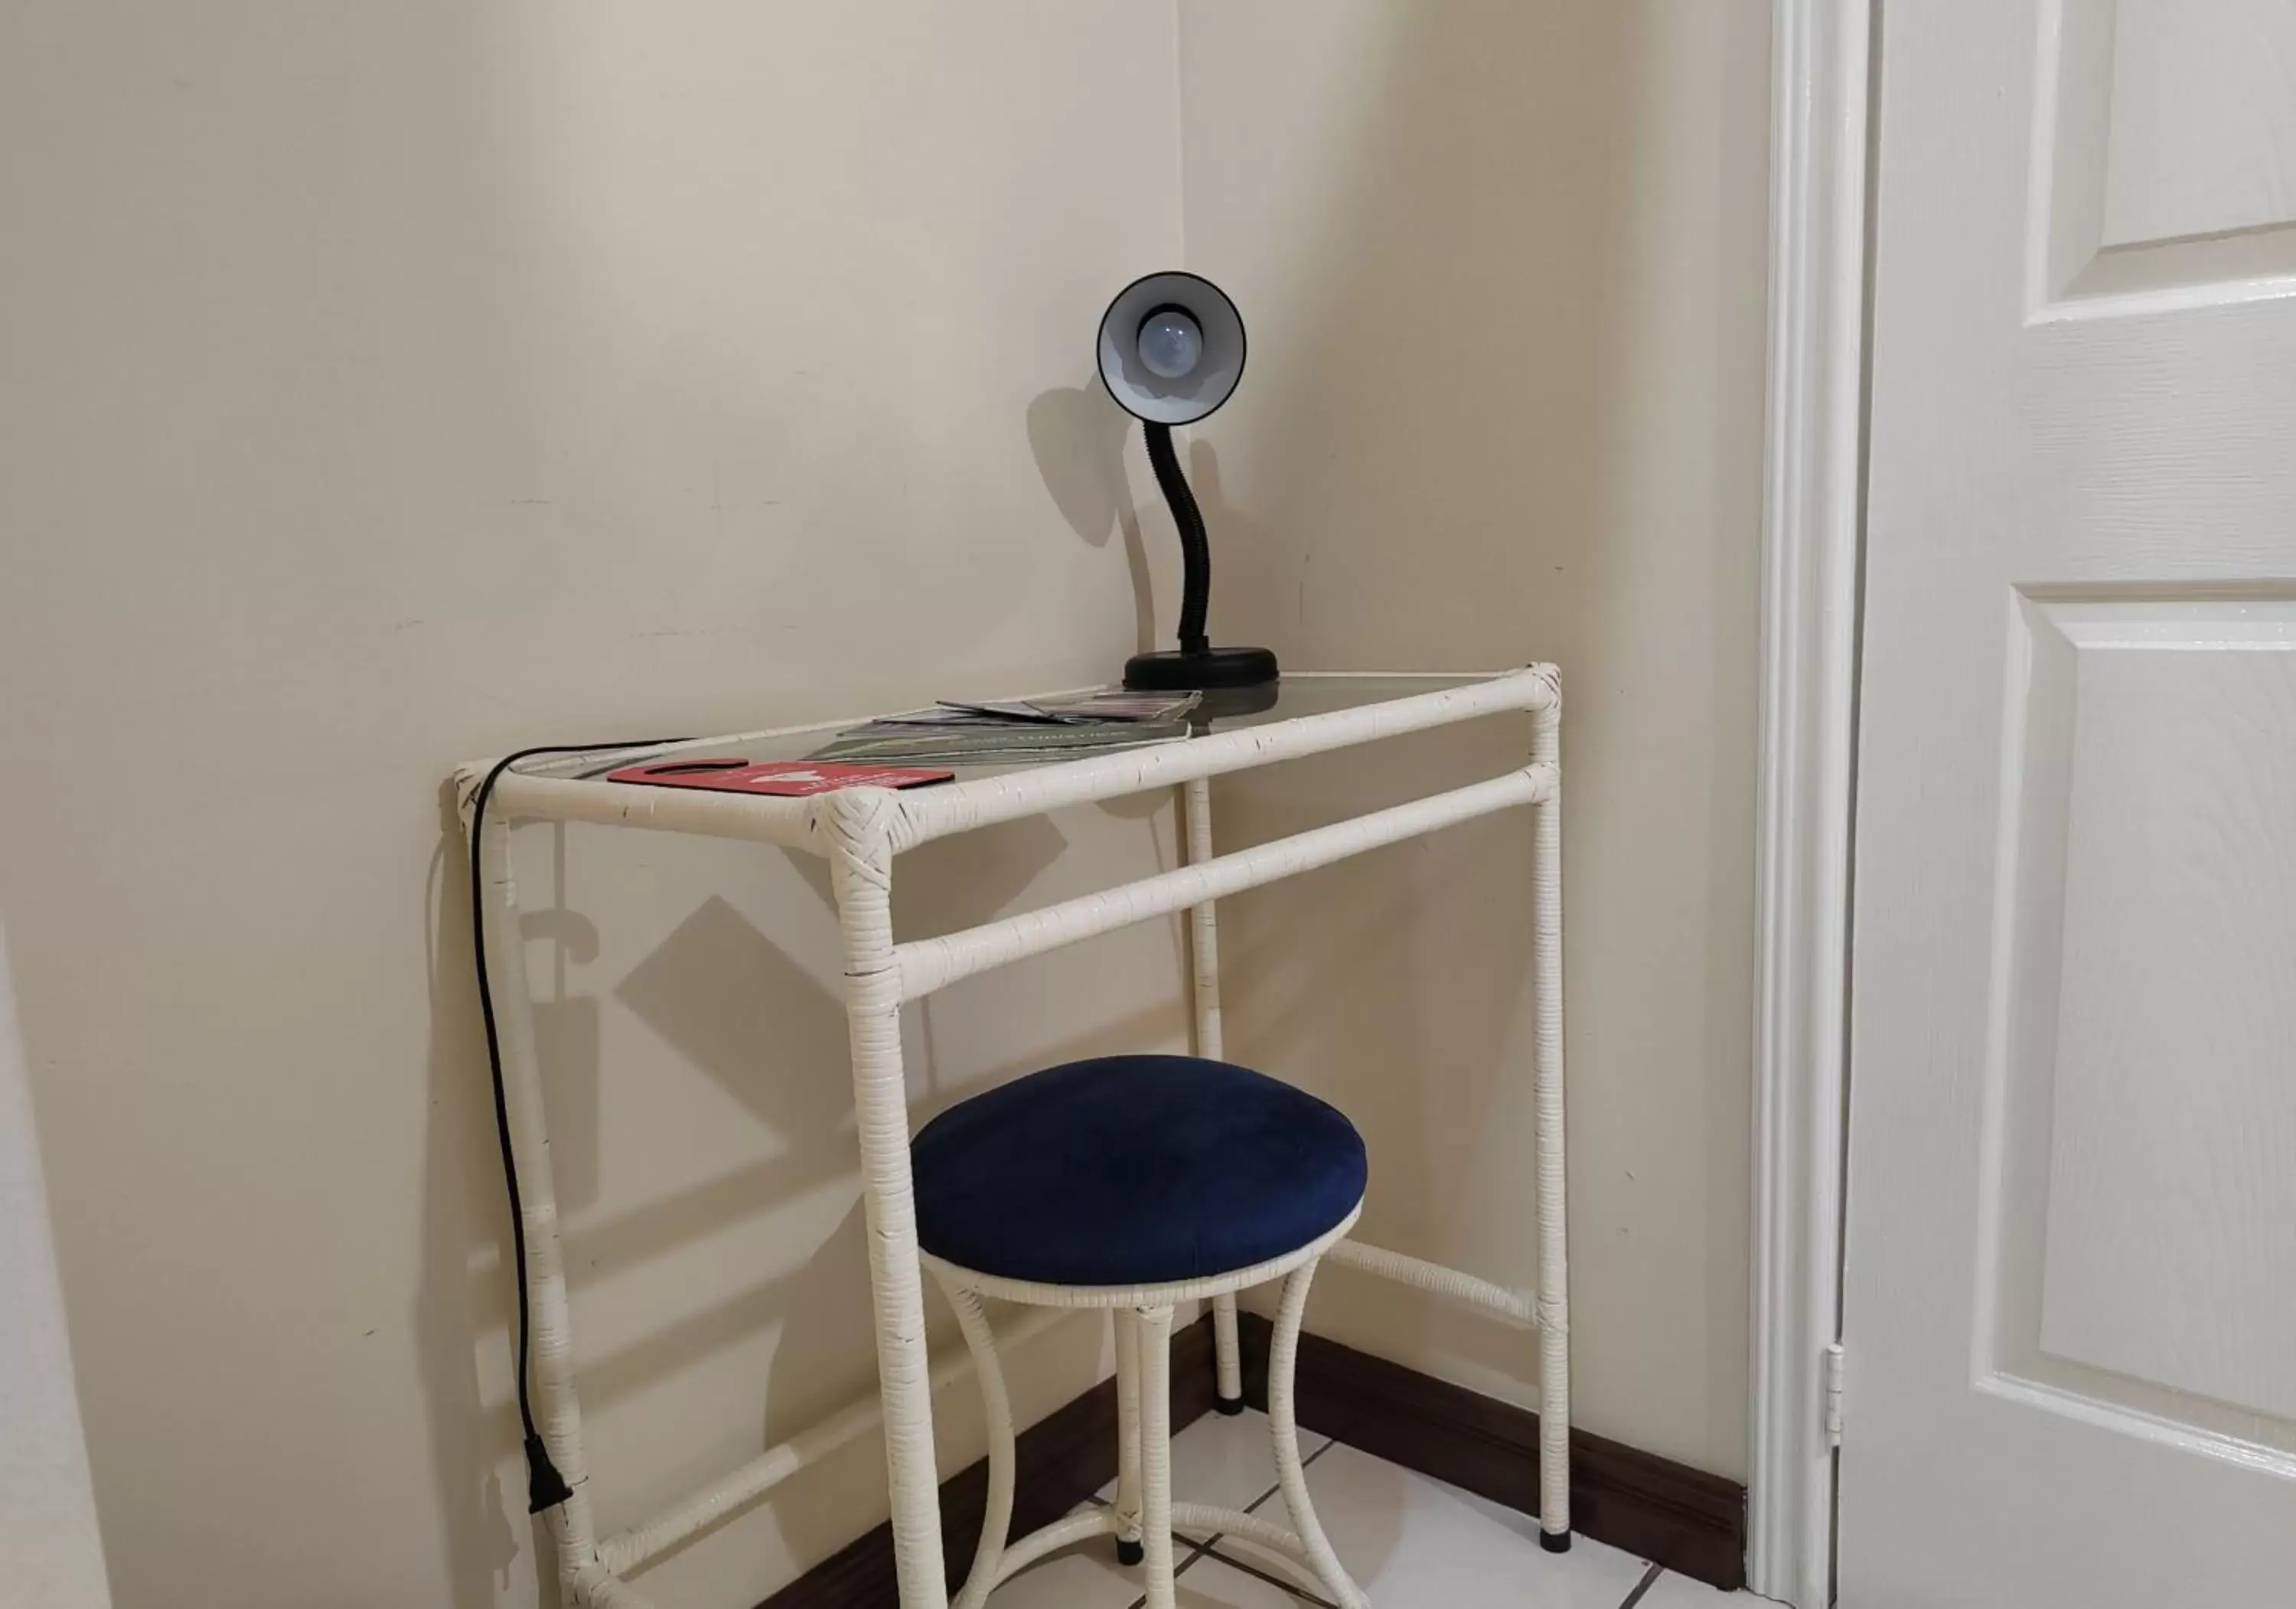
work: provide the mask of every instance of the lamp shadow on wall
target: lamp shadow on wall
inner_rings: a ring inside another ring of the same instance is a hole
[[[1112,532],[1120,530],[1136,601],[1136,653],[1154,646],[1156,635],[1152,576],[1140,514],[1134,505],[1125,471],[1125,447],[1136,424],[1095,379],[1084,386],[1050,389],[1032,399],[1026,412],[1026,427],[1030,447],[1046,490],[1070,528],[1092,547],[1105,546]]]

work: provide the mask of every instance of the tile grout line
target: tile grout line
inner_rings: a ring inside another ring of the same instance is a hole
[[[1174,1567],[1175,1581],[1210,1551],[1210,1542],[1199,1543],[1175,1532],[1177,1539],[1187,1543],[1190,1550],[1186,1556]],[[1094,1493],[1086,1499],[1092,1505],[1103,1509],[1112,1507],[1112,1503]],[[1144,1592],[1128,1609],[1146,1609],[1147,1598]]]
[[[1192,1544],[1192,1550],[1185,1560],[1177,1564],[1174,1570],[1174,1578],[1176,1581],[1195,1564],[1210,1553],[1209,1544]],[[1146,1609],[1147,1597],[1144,1591],[1127,1609]]]
[[[1664,1572],[1662,1565],[1654,1562],[1650,1564],[1644,1574],[1620,1605],[1619,1609],[1633,1609],[1646,1595]]]
[[[1208,1547],[1205,1551],[1224,1566],[1259,1580],[1280,1589],[1299,1603],[1313,1605],[1317,1609],[1337,1609],[1335,1605],[1291,1582],[1231,1556],[1216,1552]]]
[[[1336,1605],[1240,1560],[1216,1551],[1216,1545],[1226,1533],[1215,1531],[1208,1539],[1199,1543],[1176,1532],[1177,1539],[1187,1542],[1191,1551],[1174,1569],[1175,1580],[1206,1556],[1275,1587],[1316,1609],[1337,1609]],[[1339,1443],[1336,1438],[1326,1438],[1322,1445],[1301,1459],[1303,1472]],[[1281,1490],[1280,1483],[1266,1490],[1242,1510],[1250,1515]],[[1095,1507],[1107,1508],[1113,1506],[1096,1493],[1087,1495],[1086,1501]],[[1147,1598],[1144,1592],[1127,1609],[1146,1609]]]
[[[1208,1556],[1226,1566],[1283,1590],[1299,1602],[1320,1609],[1337,1609],[1321,1597],[1234,1556],[1218,1551],[1218,1544],[1226,1539],[1228,1533],[1215,1531],[1202,1543],[1184,1538],[1192,1551],[1175,1569],[1175,1580]],[[1636,1609],[1666,1572],[1662,1564],[1652,1562],[1618,1609]],[[1308,1469],[1340,1443],[1339,1438],[1327,1438],[1322,1445],[1302,1458],[1302,1470]],[[1280,1483],[1267,1490],[1245,1506],[1244,1513],[1253,1514],[1281,1491]],[[1127,1609],[1146,1609],[1147,1599],[1144,1593]],[[1111,1504],[1095,1494],[1086,1500],[1098,1507],[1108,1507]]]
[[[1198,1558],[1208,1554],[1224,1565],[1259,1580],[1283,1591],[1300,1602],[1314,1605],[1318,1609],[1336,1609],[1336,1605],[1232,1556],[1217,1551],[1217,1545],[1227,1533],[1215,1532],[1200,1548]],[[1327,1438],[1322,1445],[1301,1460],[1303,1473],[1339,1443],[1336,1438]],[[1246,1514],[1255,1514],[1259,1507],[1280,1492],[1280,1484],[1266,1490],[1243,1509]]]
[[[1209,1551],[1209,1545],[1189,1541],[1188,1545],[1191,1550],[1185,1558],[1175,1566],[1174,1575],[1176,1580]],[[1111,1503],[1095,1493],[1088,1496],[1086,1500],[1091,1506],[1104,1509],[1113,1507]],[[1147,1597],[1143,1592],[1127,1609],[1146,1609]]]

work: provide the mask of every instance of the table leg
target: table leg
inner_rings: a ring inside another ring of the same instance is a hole
[[[890,897],[894,857],[883,819],[888,796],[868,789],[825,795],[822,814],[843,940],[845,981],[870,1260],[898,1590],[902,1609],[946,1609],[948,1604],[939,1518],[928,1354],[909,1145],[910,1137],[900,1026],[901,985],[892,932]]]
[[[484,823],[479,836],[488,989],[494,1006],[502,1067],[504,1107],[522,1211],[514,1231],[523,1236],[531,1334],[530,1388],[537,1429],[572,1495],[545,1515],[556,1548],[561,1585],[571,1591],[577,1575],[595,1565],[595,1534],[586,1484],[586,1456],[574,1374],[570,1314],[551,1163],[545,1108],[515,883],[510,860],[508,823],[494,818]]]
[[[1141,1354],[1137,1313],[1125,1308],[1112,1310],[1119,1402],[1118,1491],[1115,1505],[1119,1563],[1128,1567],[1137,1566],[1144,1558],[1142,1523]]]
[[[1534,1064],[1539,1243],[1537,1306],[1541,1347],[1540,1392],[1541,1541],[1550,1552],[1570,1547],[1570,1400],[1562,997],[1560,732],[1561,706],[1558,699],[1534,714],[1533,762],[1555,768],[1554,788],[1546,799],[1534,806],[1534,964],[1536,998]]]
[[[1216,1061],[1224,1055],[1215,902],[1207,900],[1189,908],[1195,1054]],[[1243,1406],[1236,1295],[1230,1292],[1213,1298],[1216,1367],[1216,1408],[1225,1416],[1240,1415]],[[1186,865],[1201,865],[1215,858],[1209,779],[1196,779],[1183,784],[1181,791]]]

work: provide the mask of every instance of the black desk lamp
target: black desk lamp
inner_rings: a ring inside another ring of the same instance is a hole
[[[1210,557],[1205,525],[1174,450],[1171,430],[1209,416],[1233,394],[1245,365],[1246,341],[1242,321],[1232,300],[1213,283],[1193,274],[1175,271],[1146,275],[1120,291],[1103,316],[1098,333],[1098,370],[1111,394],[1126,411],[1143,421],[1148,456],[1179,533],[1185,566],[1177,650],[1137,653],[1128,661],[1124,685],[1135,690],[1201,690],[1261,686],[1276,681],[1279,668],[1273,652],[1260,647],[1212,647],[1207,635]]]

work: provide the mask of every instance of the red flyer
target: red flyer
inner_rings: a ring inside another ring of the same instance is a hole
[[[755,763],[737,757],[682,758],[622,768],[608,773],[608,781],[781,797],[806,797],[849,787],[909,788],[953,780],[954,772],[873,765],[792,761]]]

